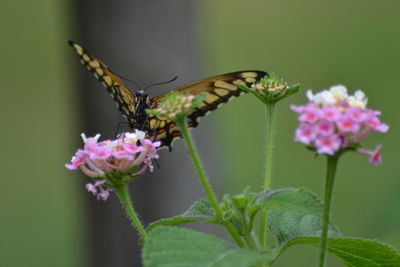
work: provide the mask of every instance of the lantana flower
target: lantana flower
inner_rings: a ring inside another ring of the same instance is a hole
[[[315,149],[317,153],[321,154],[332,155],[349,148],[354,148],[359,152],[370,156],[370,163],[377,164],[381,164],[381,150],[382,146],[378,145],[374,151],[370,151],[359,148],[359,143],[370,135],[373,131],[384,133],[389,130],[389,126],[381,122],[379,118],[381,112],[367,108],[367,100],[366,96],[361,90],[357,90],[353,95],[349,95],[345,86],[341,85],[331,87],[329,90],[324,90],[316,94],[309,90],[307,96],[309,101],[306,105],[300,106],[291,106],[292,110],[299,114],[298,119],[300,123],[295,133],[295,140]]]
[[[109,196],[111,189],[115,186],[125,185],[139,175],[143,173],[148,169],[153,170],[153,159],[158,159],[157,148],[162,144],[158,141],[154,142],[145,138],[145,132],[137,131],[134,133],[121,133],[118,138],[114,140],[109,140],[99,141],[100,135],[98,134],[93,137],[86,137],[84,133],[81,135],[84,142],[84,149],[78,149],[72,159],[70,164],[65,164],[66,168],[70,170],[75,170],[79,169],[85,174],[93,179],[95,183],[88,183],[85,188],[99,199],[97,200],[106,200]]]
[[[290,86],[284,80],[280,78],[274,73],[272,73],[262,78],[256,83],[254,83],[249,89],[247,86],[239,84],[234,84],[237,86],[241,88],[241,89],[254,95],[265,104],[273,104],[284,98],[291,96],[299,91],[299,84],[297,84]]]

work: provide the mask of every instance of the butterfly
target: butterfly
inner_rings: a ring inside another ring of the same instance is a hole
[[[153,109],[157,107],[159,103],[169,92],[150,98],[145,90],[136,90],[133,94],[117,75],[112,72],[104,63],[92,55],[80,45],[70,40],[68,45],[72,46],[80,58],[82,63],[104,86],[111,95],[121,113],[127,120],[130,128],[146,131],[152,140],[158,140],[162,142],[160,148],[168,148],[171,152],[173,141],[182,135],[177,126],[173,121],[165,119],[161,119],[155,116],[146,114],[146,109]],[[207,93],[204,99],[197,108],[194,109],[192,113],[188,115],[188,127],[197,127],[199,118],[218,108],[222,104],[227,102],[233,98],[238,96],[245,92],[236,86],[235,83],[250,86],[269,73],[257,70],[249,70],[247,71],[238,71],[212,77],[188,84],[172,90],[188,94],[196,95],[205,92]]]

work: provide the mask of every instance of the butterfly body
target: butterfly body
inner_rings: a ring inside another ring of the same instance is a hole
[[[148,118],[148,114],[146,113],[146,109],[151,109],[151,100],[149,96],[148,97],[148,93],[142,90],[139,90],[135,92],[135,114],[134,118],[125,117],[129,120],[133,122],[129,124],[132,129],[136,129],[141,130],[147,132],[149,131]]]
[[[121,113],[128,121],[129,126],[133,129],[139,129],[147,132],[151,139],[161,141],[161,147],[168,147],[171,151],[172,143],[176,138],[181,137],[181,133],[173,121],[161,119],[154,116],[149,116],[145,110],[156,108],[160,100],[164,98],[168,92],[150,99],[146,91],[138,90],[133,93],[128,89],[118,76],[113,73],[103,62],[93,56],[81,46],[73,41],[68,42],[75,50],[79,56],[83,65],[103,84],[111,95]],[[196,95],[200,93],[207,93],[203,101],[192,113],[188,115],[188,127],[197,127],[199,118],[218,108],[220,105],[229,101],[234,97],[241,95],[243,91],[235,85],[235,83],[249,86],[263,77],[268,74],[264,71],[252,70],[228,73],[205,79],[172,90],[188,94]]]

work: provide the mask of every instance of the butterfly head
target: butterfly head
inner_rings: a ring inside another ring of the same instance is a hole
[[[148,95],[148,93],[146,91],[142,90],[138,90],[136,91],[135,92],[135,96],[138,97],[147,97]]]
[[[136,110],[140,109],[141,105],[143,107],[150,108],[150,99],[147,92],[143,90],[137,90],[135,93]]]

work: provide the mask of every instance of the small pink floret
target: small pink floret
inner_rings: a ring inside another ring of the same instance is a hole
[[[107,147],[105,146],[102,146],[94,148],[93,152],[90,153],[90,158],[93,160],[104,160],[108,159],[111,155],[111,150]]]
[[[88,192],[90,192],[94,195],[98,194],[97,193],[97,190],[95,185],[91,183],[89,183],[85,185],[85,189],[86,188]]]
[[[105,178],[104,180],[99,180],[94,183],[95,184],[90,183],[86,184],[85,187],[86,188],[88,192],[92,193],[96,198],[98,200],[103,200],[103,201],[107,200],[109,196],[111,191],[112,191],[111,188],[103,188],[102,184],[106,183],[106,182]]]
[[[380,165],[382,163],[382,159],[381,152],[383,146],[382,145],[378,145],[375,149],[373,153],[372,153],[370,157],[369,162],[375,165]]]
[[[123,145],[123,148],[130,153],[138,153],[142,151],[143,151],[143,147],[139,147],[135,144],[129,143],[127,143]]]
[[[319,114],[319,110],[316,108],[307,108],[299,117],[299,121],[302,122],[313,123],[317,121],[320,117]]]
[[[315,142],[316,147],[319,154],[325,154],[332,155],[339,150],[340,146],[341,146],[341,142],[340,138],[336,135],[331,135],[333,136],[318,136]]]
[[[346,115],[355,122],[357,123],[361,123],[362,122],[367,118],[367,114],[365,113],[364,109],[357,107],[351,107],[346,111]]]
[[[378,165],[382,164],[382,158],[381,153],[383,146],[381,145],[377,145],[374,151],[364,150],[366,149],[358,149],[357,151],[361,153],[369,156],[369,163],[376,165]]]
[[[96,195],[96,199],[100,201],[100,200],[105,201],[109,198],[111,190],[110,188],[105,189],[101,188],[101,192]]]
[[[106,183],[106,179],[102,179],[104,180],[97,180],[94,184],[95,187],[98,187]]]
[[[316,129],[317,133],[325,136],[329,136],[333,134],[335,129],[334,124],[331,122],[326,120],[322,120],[316,125]]]
[[[379,132],[386,133],[389,129],[389,125],[382,123],[375,129]]]
[[[82,156],[73,156],[71,162],[71,164],[65,164],[65,167],[70,170],[76,170],[78,167],[79,166],[85,163],[86,157],[85,155],[80,155]]]
[[[154,148],[155,147],[156,148],[161,146],[161,141],[157,141],[152,144]]]
[[[358,132],[360,128],[360,124],[357,123],[353,121],[353,120],[346,116],[341,116],[343,117],[339,120],[337,122],[338,129],[342,132],[346,133],[349,132],[354,132],[352,133]]]
[[[297,113],[300,113],[304,112],[305,108],[305,106],[300,106],[292,105],[290,106],[291,110],[292,110]]]
[[[316,136],[316,131],[315,131],[313,126],[310,124],[302,123],[296,130],[295,135],[295,139],[300,142],[307,145],[311,144],[314,139]]]
[[[89,152],[93,152],[98,145],[97,142],[97,140],[93,138],[88,138],[86,141],[85,145],[84,146],[84,151]]]
[[[128,153],[130,152],[123,150],[119,150],[121,151],[117,151],[112,154],[115,159],[130,159],[132,158],[131,153]]]
[[[336,107],[328,106],[326,106],[321,109],[321,118],[330,121],[335,121],[339,119],[341,115],[340,109],[339,111]]]
[[[376,117],[371,117],[366,121],[366,125],[370,126],[372,128],[377,131],[385,133],[386,132],[389,130],[389,126],[385,124],[380,122],[380,120]]]

